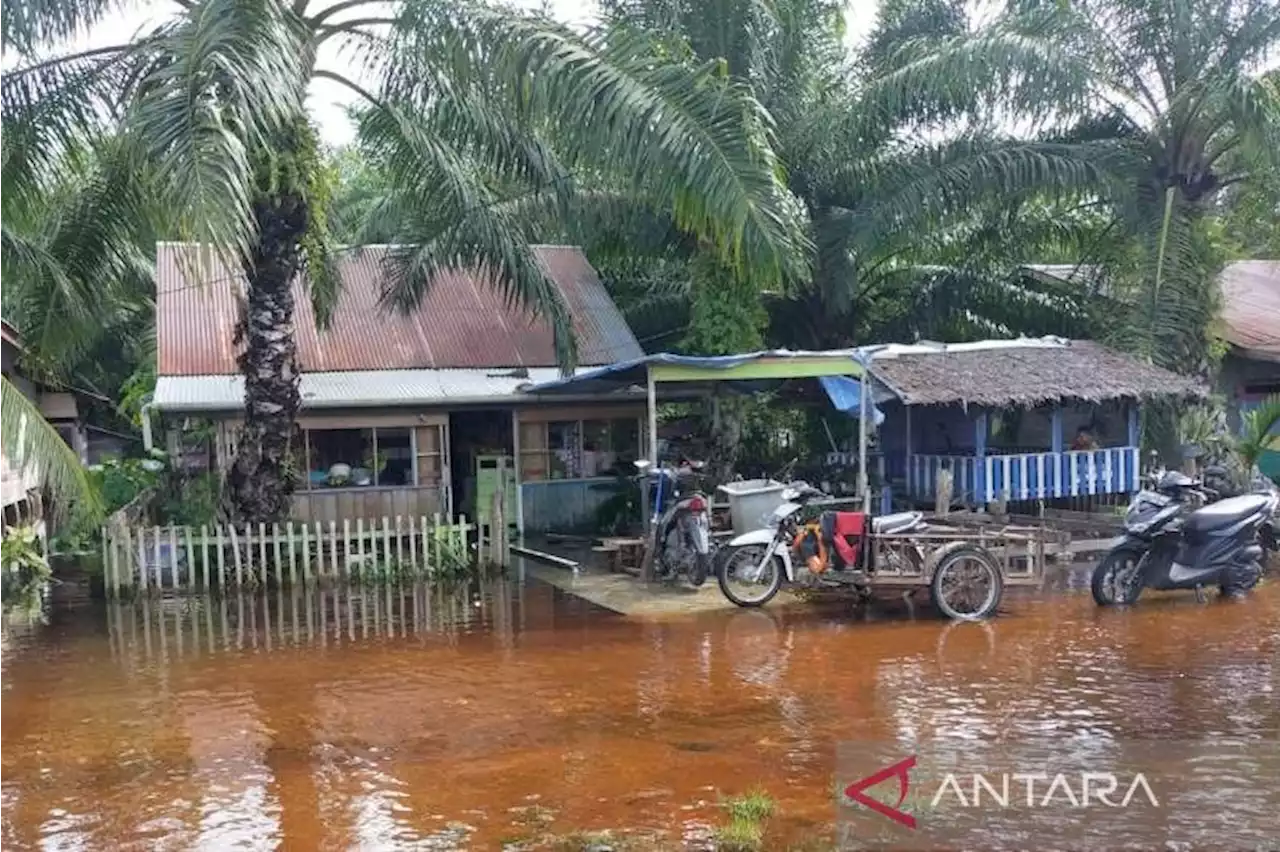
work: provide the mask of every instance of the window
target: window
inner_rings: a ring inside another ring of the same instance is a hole
[[[409,427],[385,428],[308,430],[306,434],[308,467],[307,486],[311,488],[386,486],[415,485],[415,457],[412,431]]]
[[[621,470],[629,470],[632,462],[639,457],[641,440],[639,418],[615,418],[609,419],[575,420],[521,423],[520,428],[520,481],[530,481],[609,476]]]

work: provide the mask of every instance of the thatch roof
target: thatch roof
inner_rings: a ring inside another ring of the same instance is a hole
[[[906,405],[954,404],[997,407],[1030,407],[1062,401],[1098,402],[1121,399],[1142,399],[1160,396],[1203,398],[1208,390],[1200,383],[1107,348],[1093,341],[1049,339],[932,346],[893,347],[874,356],[872,374]]]

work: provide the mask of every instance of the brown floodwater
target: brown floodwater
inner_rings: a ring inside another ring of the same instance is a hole
[[[778,802],[770,845],[825,831],[832,822],[837,743],[847,740],[1061,741],[1076,738],[1276,742],[1280,734],[1280,586],[1273,578],[1244,603],[1196,602],[1194,595],[1153,596],[1130,611],[1101,611],[1078,589],[1011,600],[1002,616],[986,624],[949,624],[928,613],[881,607],[854,613],[838,602],[642,621],[618,616],[534,581],[492,580],[454,594],[423,588],[284,593],[226,600],[188,599],[57,608],[47,626],[7,631],[3,653],[3,841],[5,849],[488,849],[544,831],[655,829],[694,838],[719,819],[718,797],[760,787]]]

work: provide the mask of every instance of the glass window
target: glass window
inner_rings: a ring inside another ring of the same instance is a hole
[[[581,421],[553,421],[548,424],[549,478],[553,479],[576,478],[581,476],[582,457],[581,442]]]
[[[372,485],[375,479],[373,429],[336,429],[332,430],[313,430],[309,431],[310,453],[309,481],[312,488],[366,486]]]
[[[383,486],[413,485],[413,453],[410,429],[406,428],[380,428],[376,430],[377,452],[376,484]]]

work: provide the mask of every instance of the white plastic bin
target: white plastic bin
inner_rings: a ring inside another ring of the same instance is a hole
[[[787,485],[770,479],[756,479],[732,482],[721,485],[718,489],[728,496],[732,524],[735,534],[739,535],[765,526],[768,518],[777,507],[786,501],[781,496]]]

